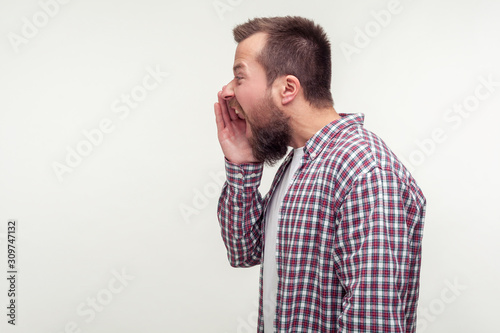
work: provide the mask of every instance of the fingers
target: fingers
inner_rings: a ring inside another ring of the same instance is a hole
[[[217,131],[220,132],[225,128],[225,126],[224,121],[222,117],[222,113],[220,107],[220,105],[217,101],[214,105],[214,109],[216,120]]]
[[[238,120],[239,118],[235,111],[230,105],[229,100],[226,98],[224,98],[224,90],[226,87],[226,85],[225,84],[222,88],[220,95],[223,102],[222,103],[223,106],[227,111],[231,120]]]
[[[225,128],[228,127],[231,121],[228,110],[227,101],[222,98],[222,92],[219,92],[218,95],[218,102],[221,113]]]

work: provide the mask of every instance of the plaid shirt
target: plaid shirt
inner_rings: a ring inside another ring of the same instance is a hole
[[[364,114],[341,114],[342,118],[327,125],[308,140],[304,148],[305,154],[282,203],[277,230],[276,257],[278,272],[278,285],[275,328],[276,332],[415,332],[421,257],[421,245],[426,201],[422,192],[408,171],[379,137],[363,128]],[[265,212],[271,197],[292,157],[292,150],[279,169],[268,193],[263,199],[258,191],[263,169],[263,164],[246,164],[236,165],[226,161],[227,180],[219,200],[218,213],[223,241],[226,247],[230,264],[235,267],[248,267],[263,263]],[[264,332],[262,291],[262,268],[261,264],[258,333]]]

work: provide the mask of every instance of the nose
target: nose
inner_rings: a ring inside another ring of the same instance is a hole
[[[227,85],[223,87],[222,91],[222,95],[223,99],[228,100],[232,99],[234,96],[233,84],[234,80],[231,80]]]

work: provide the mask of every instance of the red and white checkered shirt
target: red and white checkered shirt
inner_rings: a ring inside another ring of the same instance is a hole
[[[276,246],[276,257],[278,273],[278,283],[275,332],[415,332],[421,258],[421,247],[426,200],[422,192],[409,172],[379,137],[363,128],[364,114],[341,114],[342,118],[327,125],[308,140],[304,148],[305,154],[283,201],[279,215]],[[235,267],[248,267],[263,263],[265,212],[271,197],[292,157],[292,150],[279,169],[268,193],[263,199],[258,191],[263,169],[263,164],[246,164],[236,165],[226,161],[227,180],[219,200],[218,213],[223,241],[226,247],[230,264]],[[264,333],[262,290],[262,264],[260,279],[260,298],[258,332]]]

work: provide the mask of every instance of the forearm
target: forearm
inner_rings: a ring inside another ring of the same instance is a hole
[[[218,206],[218,217],[220,224],[222,237],[226,247],[229,261],[233,267],[248,267],[259,264],[261,260],[262,248],[261,240],[262,204],[262,198],[258,190],[262,175],[263,165],[251,163],[239,165],[233,164],[226,160],[226,170],[227,180],[223,187]]]

